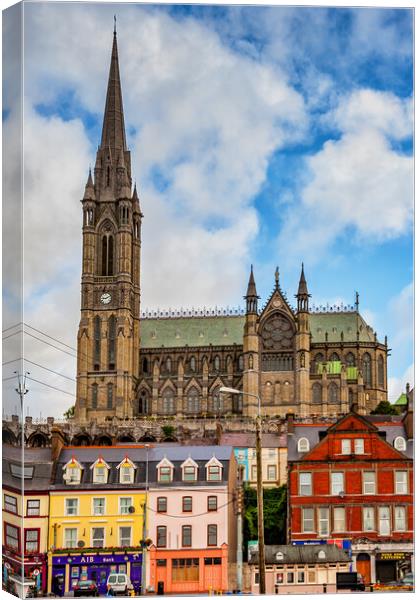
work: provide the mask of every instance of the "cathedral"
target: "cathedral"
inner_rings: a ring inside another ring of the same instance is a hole
[[[288,413],[303,417],[341,415],[356,407],[361,414],[369,413],[381,401],[387,399],[387,340],[381,341],[359,313],[358,298],[354,306],[320,310],[310,309],[308,287],[303,266],[297,283],[296,304],[292,306],[281,288],[277,268],[271,295],[261,307],[252,267],[248,283],[244,282],[244,304],[241,310],[180,311],[157,313],[140,313],[141,269],[140,261],[142,214],[136,188],[132,183],[130,152],[127,148],[116,33],[114,34],[101,140],[97,152],[93,176],[89,173],[82,202],[83,218],[83,241],[81,289],[81,316],[78,333],[77,356],[77,394],[74,419],[81,422],[142,417],[182,418],[254,416],[258,410],[256,400],[260,399],[262,415],[284,418]],[[218,393],[221,386],[239,389],[244,393],[228,395]]]

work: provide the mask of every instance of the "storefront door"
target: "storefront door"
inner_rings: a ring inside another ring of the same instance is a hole
[[[217,591],[222,589],[222,564],[221,558],[217,557],[211,557],[209,558],[204,558],[204,587],[205,591],[214,590],[212,591]]]
[[[361,553],[357,555],[356,564],[356,568],[358,573],[362,575],[365,583],[367,585],[371,583],[371,561],[370,556],[366,553]]]
[[[142,564],[140,562],[136,562],[131,564],[131,566],[130,579],[136,593],[139,593],[141,589]]]
[[[386,560],[376,560],[376,577],[378,582],[384,583],[396,580],[397,576],[396,571],[396,561]]]
[[[64,596],[65,588],[65,567],[57,567],[53,569],[52,584],[52,593],[58,596]]]

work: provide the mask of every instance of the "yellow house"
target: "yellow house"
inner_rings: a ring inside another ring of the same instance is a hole
[[[48,568],[48,591],[60,595],[73,591],[79,579],[90,579],[96,583],[99,593],[105,593],[108,576],[112,573],[127,573],[135,589],[140,589],[142,576],[143,519],[145,499],[146,463],[146,449],[142,446],[131,446],[111,447],[64,447],[58,458],[50,493],[50,508]]]
[[[9,580],[9,589],[14,588],[16,592],[22,592],[32,585],[36,585],[39,591],[45,591],[47,586],[47,553],[49,505],[49,486],[52,469],[51,450],[43,448],[25,449],[23,464],[22,449],[3,444],[3,479],[2,502],[3,537],[3,573],[5,578]]]

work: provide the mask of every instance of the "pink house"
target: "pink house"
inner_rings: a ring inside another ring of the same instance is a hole
[[[148,559],[148,586],[156,591],[167,593],[198,593],[232,589],[236,587],[235,579],[229,581],[228,565],[236,562],[236,517],[235,494],[237,483],[237,464],[231,447],[213,446],[178,447],[153,448],[149,462],[149,480],[147,506],[147,536],[151,541]]]

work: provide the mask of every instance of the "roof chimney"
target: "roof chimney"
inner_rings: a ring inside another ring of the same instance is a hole
[[[62,449],[65,445],[65,439],[63,434],[61,430],[57,427],[53,427],[51,430],[51,456],[53,463],[57,460],[60,454]]]

